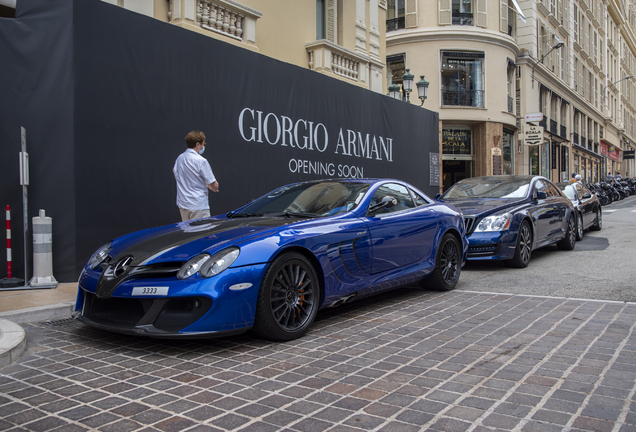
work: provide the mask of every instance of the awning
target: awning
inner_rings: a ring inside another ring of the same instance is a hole
[[[520,19],[525,23],[526,23],[526,18],[518,4],[516,0],[512,0],[512,2],[518,14]]]

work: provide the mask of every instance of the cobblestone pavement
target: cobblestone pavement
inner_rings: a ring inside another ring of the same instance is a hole
[[[104,431],[362,431],[584,431],[623,432],[636,430],[636,304],[466,292],[437,293],[408,288],[321,313],[307,336],[289,343],[274,343],[247,336],[201,341],[165,341],[118,335],[92,329],[70,320],[25,325],[29,342],[28,353],[16,364],[0,370],[0,430],[65,431],[95,430]]]

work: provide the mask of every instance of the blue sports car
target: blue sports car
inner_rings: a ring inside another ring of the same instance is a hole
[[[576,240],[576,215],[572,204],[559,188],[545,177],[533,175],[502,175],[470,178],[459,181],[449,188],[439,199],[454,206],[463,212],[469,244],[468,260],[503,260],[507,266],[521,268],[528,266],[532,250],[555,243],[561,250],[573,250]]]
[[[360,179],[305,181],[281,187],[228,214],[145,230],[120,237],[97,249],[80,275],[75,317],[85,324],[121,333],[167,338],[227,336],[251,330],[262,337],[277,340],[291,340],[303,335],[314,320],[319,309],[331,307],[414,282],[437,289],[450,290],[457,284],[468,247],[461,213],[452,206],[432,200],[411,185],[397,180]]]

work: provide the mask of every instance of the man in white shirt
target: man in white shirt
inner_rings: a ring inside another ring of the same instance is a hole
[[[191,131],[185,138],[188,149],[176,159],[173,171],[177,186],[177,205],[181,213],[182,221],[210,217],[210,211],[208,199],[208,191],[219,192],[219,186],[208,161],[202,155],[206,147],[205,134],[200,131]]]

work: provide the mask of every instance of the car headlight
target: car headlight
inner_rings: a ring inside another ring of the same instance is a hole
[[[507,213],[502,215],[496,216],[490,216],[483,219],[479,222],[475,231],[481,232],[503,231],[509,228],[512,218],[512,214]]]
[[[214,255],[203,264],[199,272],[202,277],[206,278],[214,276],[222,272],[235,262],[238,257],[240,252],[239,248],[233,247],[219,252]]]
[[[195,256],[185,263],[178,271],[177,276],[180,279],[186,279],[197,273],[199,273],[201,277],[208,278],[217,275],[226,269],[235,262],[239,255],[240,250],[236,247],[231,247],[212,255],[205,253]]]
[[[211,258],[210,254],[205,253],[196,256],[192,258],[183,265],[178,271],[177,276],[180,279],[186,279],[197,273],[201,268],[203,264]]]
[[[87,264],[90,270],[94,270],[102,263],[107,259],[111,250],[112,242],[110,242],[100,247],[92,256]]]

